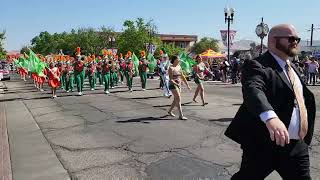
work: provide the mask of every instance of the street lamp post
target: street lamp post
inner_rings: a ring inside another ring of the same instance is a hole
[[[113,42],[115,42],[115,37],[111,36],[113,37],[109,37],[109,41],[111,46],[111,50],[113,54]]]
[[[262,20],[260,24],[258,24],[255,31],[256,31],[256,35],[261,39],[260,56],[262,54],[263,50],[263,41],[264,37],[266,37],[269,31],[268,25],[263,22],[263,18],[262,16]]]
[[[151,49],[153,46],[152,41],[152,37],[153,37],[155,33],[154,34],[155,29],[153,25],[150,25],[149,28],[149,43],[147,47],[147,54],[149,54]]]
[[[225,23],[229,24],[228,25],[227,34],[227,43],[228,59],[229,64],[230,62],[230,22],[233,23],[234,18],[234,14],[235,10],[232,8],[226,7],[224,10],[225,19]]]

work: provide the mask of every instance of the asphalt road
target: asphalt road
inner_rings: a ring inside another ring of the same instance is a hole
[[[230,179],[231,175],[238,170],[241,158],[241,151],[239,145],[231,141],[222,134],[232,119],[242,101],[241,86],[217,82],[205,82],[205,88],[208,105],[204,107],[191,101],[195,88],[195,84],[191,82],[192,92],[183,87],[182,98],[184,115],[190,119],[184,121],[166,116],[172,100],[162,96],[162,91],[158,89],[159,80],[148,80],[148,91],[141,91],[139,79],[135,79],[134,92],[130,93],[123,85],[111,90],[111,95],[104,95],[102,86],[94,91],[89,91],[86,83],[84,95],[80,97],[73,93],[67,93],[59,90],[57,99],[50,99],[50,91],[38,92],[31,83],[14,79],[10,81],[4,81],[4,93],[0,100],[6,106],[13,175],[13,179],[77,179],[82,180],[97,179],[212,179],[219,180]],[[311,172],[314,179],[320,178],[320,126],[317,121],[315,131],[315,137],[310,148]],[[310,87],[316,96],[318,110],[320,105],[320,86]],[[271,180],[281,179],[276,172],[267,177]]]

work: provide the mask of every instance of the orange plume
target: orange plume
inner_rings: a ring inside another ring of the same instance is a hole
[[[163,55],[164,53],[161,49],[160,51],[160,55]]]
[[[103,49],[103,55],[106,56],[108,55],[108,51],[105,49]]]
[[[128,51],[127,56],[127,57],[131,57],[132,55],[131,51]]]
[[[80,55],[81,53],[81,48],[79,47],[76,48],[77,55]]]
[[[94,55],[92,55],[92,59],[95,60],[96,58],[96,56]]]
[[[141,57],[145,57],[145,53],[146,54],[144,50],[140,52],[141,56]]]

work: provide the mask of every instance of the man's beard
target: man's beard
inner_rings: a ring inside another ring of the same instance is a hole
[[[297,55],[298,53],[296,49],[292,48],[290,48],[290,46],[287,46],[289,47],[285,46],[278,41],[276,43],[276,48],[281,51],[288,55],[289,57],[293,57]]]

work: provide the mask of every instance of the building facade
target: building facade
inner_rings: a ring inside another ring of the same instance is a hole
[[[163,43],[169,44],[173,43],[175,46],[188,50],[197,42],[198,38],[196,35],[182,35],[164,34],[158,34],[158,35]]]

